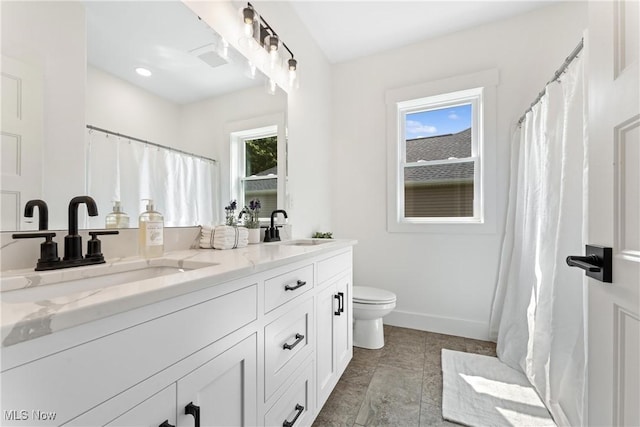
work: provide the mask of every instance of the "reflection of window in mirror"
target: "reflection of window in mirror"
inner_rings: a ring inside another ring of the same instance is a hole
[[[254,199],[259,199],[261,204],[260,215],[261,219],[267,219],[270,213],[278,208],[278,142],[276,125],[261,128],[232,133],[233,159],[234,163],[232,181],[232,197],[237,199],[240,206],[248,206],[250,201]]]

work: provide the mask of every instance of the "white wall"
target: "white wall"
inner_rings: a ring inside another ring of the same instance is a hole
[[[336,229],[333,225],[341,221],[339,217],[332,218],[331,176],[334,172],[334,159],[331,152],[331,143],[332,109],[335,105],[331,98],[331,67],[323,53],[318,47],[287,2],[261,2],[255,4],[258,10],[293,51],[298,62],[300,74],[300,88],[289,93],[288,125],[289,129],[289,160],[290,216],[294,225],[293,232],[294,237],[309,237],[316,231],[331,231]],[[341,237],[352,237],[348,232]]]
[[[92,66],[87,65],[86,114],[87,124],[156,143],[182,149],[182,142],[179,138],[180,112],[180,106],[164,99]]]
[[[332,169],[331,204],[335,235],[357,238],[360,244],[354,250],[354,284],[384,288],[397,293],[397,309],[385,320],[390,324],[484,339],[488,338],[488,325],[500,253],[507,193],[509,143],[517,120],[579,41],[587,24],[586,1],[553,5],[513,18],[334,66],[332,72]],[[499,69],[500,82],[497,88],[497,189],[498,230],[490,234],[389,233],[386,229],[386,195],[387,183],[386,164],[387,143],[385,97],[386,90],[472,73],[493,68]]]
[[[44,86],[43,173],[44,178],[41,197],[48,203],[51,227],[66,227],[67,208],[70,198],[84,193],[84,150],[85,94],[84,90],[86,54],[85,19],[84,8],[80,2],[2,2],[2,54],[36,66],[44,72]]]

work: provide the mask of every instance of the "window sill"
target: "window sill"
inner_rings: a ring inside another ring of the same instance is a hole
[[[495,222],[483,221],[479,219],[450,220],[427,221],[388,221],[387,230],[390,233],[423,233],[446,234],[492,234],[496,232],[496,227]]]

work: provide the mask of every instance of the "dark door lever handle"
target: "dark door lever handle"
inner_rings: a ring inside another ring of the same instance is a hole
[[[613,248],[593,245],[585,245],[585,256],[567,256],[566,261],[567,265],[573,267],[577,267],[585,270],[587,276],[606,283],[612,283],[612,249]]]
[[[600,260],[597,256],[593,255],[587,256],[568,256],[566,260],[567,265],[580,268],[586,271],[593,272],[598,272],[602,269]]]

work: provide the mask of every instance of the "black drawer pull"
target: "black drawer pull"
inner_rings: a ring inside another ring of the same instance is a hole
[[[287,285],[284,287],[285,291],[292,291],[297,289],[301,287],[306,285],[307,283],[306,281],[298,280],[295,286],[289,285]]]
[[[297,413],[293,419],[292,421],[285,420],[282,425],[284,427],[292,427],[303,412],[305,408],[301,405],[300,404],[296,404],[295,409]]]
[[[200,407],[196,405],[194,405],[192,401],[189,404],[185,406],[185,414],[189,415],[193,415],[195,423],[195,427],[200,427]]]
[[[175,426],[170,424],[168,420],[165,420],[163,423],[158,426],[159,427],[175,427]]]
[[[305,336],[301,334],[297,333],[296,333],[295,337],[296,341],[292,344],[285,343],[283,346],[283,349],[286,349],[291,350],[304,340]]]
[[[339,292],[333,297],[338,300],[338,308],[334,313],[334,315],[340,316],[344,311],[344,294],[343,292]]]

